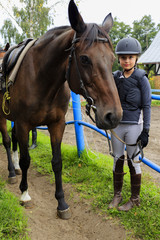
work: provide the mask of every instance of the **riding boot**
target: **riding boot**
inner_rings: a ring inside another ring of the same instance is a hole
[[[122,201],[122,197],[121,193],[123,184],[123,179],[124,173],[119,173],[113,172],[113,176],[114,188],[114,197],[110,204],[109,203],[108,209],[116,208],[120,203]]]
[[[35,130],[36,131],[32,131],[32,144],[29,148],[29,149],[33,149],[37,147],[37,131]]]
[[[131,175],[131,197],[129,201],[123,205],[119,207],[118,208],[119,211],[128,211],[134,207],[135,206],[140,206],[140,196],[139,198],[141,183],[141,174],[134,174],[136,175]]]

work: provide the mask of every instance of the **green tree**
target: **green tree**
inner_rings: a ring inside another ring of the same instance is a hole
[[[109,34],[112,41],[113,46],[114,50],[119,40],[127,36],[130,36],[132,32],[132,30],[131,26],[124,23],[125,22],[120,22],[117,20],[117,16],[116,18],[115,16],[113,26]]]
[[[47,0],[20,0],[20,3],[23,3],[23,7],[19,9],[14,5],[12,9],[13,11],[13,17],[15,21],[20,29],[20,32],[19,30],[13,23],[10,19],[5,20],[0,32],[5,41],[9,41],[11,43],[17,43],[25,39],[26,38],[36,38],[42,35],[47,31],[47,27],[52,23],[53,25],[53,20],[51,16],[49,14],[50,8],[45,6],[46,3],[47,5]]]
[[[157,31],[160,31],[160,24],[158,24],[157,27]]]
[[[114,51],[115,51],[116,46],[119,40],[127,36],[130,36],[132,32],[132,30],[131,26],[127,25],[126,24],[122,22],[118,22],[117,17],[114,18],[114,23],[112,28],[109,34],[112,42]],[[118,70],[116,69],[121,69],[120,65],[118,63],[118,59],[116,59],[116,61],[114,63],[113,67],[113,71]]]
[[[154,22],[152,21],[151,16],[152,15],[146,15],[139,21],[135,20],[133,23],[133,27],[132,36],[133,37],[139,40],[141,44],[142,48],[142,52],[144,52],[150,45],[154,38],[157,33],[157,29]]]

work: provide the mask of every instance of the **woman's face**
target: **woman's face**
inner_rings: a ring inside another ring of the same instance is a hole
[[[130,55],[119,55],[119,58],[120,64],[123,69],[124,70],[128,70],[134,67],[136,63],[137,59],[137,55],[132,55],[128,54]]]

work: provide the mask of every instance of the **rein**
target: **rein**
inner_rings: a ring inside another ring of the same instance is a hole
[[[96,110],[96,106],[94,105],[94,101],[89,95],[85,87],[84,82],[82,79],[79,69],[75,52],[76,48],[76,42],[77,44],[80,40],[80,38],[76,38],[76,33],[75,33],[72,41],[72,45],[70,49],[71,50],[70,53],[69,58],[68,65],[66,73],[66,78],[69,82],[70,74],[72,59],[73,57],[76,65],[76,69],[80,83],[80,89],[82,92],[83,97],[84,97],[87,102],[86,107],[86,113],[91,119],[95,124],[95,121],[91,115],[90,112],[91,108],[95,114]],[[103,38],[97,37],[98,38],[94,39],[94,42],[100,42],[104,43],[108,42],[108,40],[107,38]],[[89,39],[85,39],[86,42]]]
[[[143,160],[135,161],[134,160],[134,158],[139,154],[141,154],[141,159],[143,159],[144,155],[143,150],[141,145],[141,141],[136,142],[138,143],[132,144],[128,144],[125,142],[120,138],[119,137],[112,129],[110,131],[119,141],[128,146],[138,146],[139,150],[140,151],[136,152],[137,149],[135,149],[135,150],[131,158],[131,159],[127,159],[125,160],[130,160],[132,159],[133,161],[133,162],[138,163],[139,163]],[[110,141],[109,136],[107,130],[105,130],[105,132],[107,136],[109,149],[109,153],[112,157],[116,157],[113,153],[111,146],[111,139]]]

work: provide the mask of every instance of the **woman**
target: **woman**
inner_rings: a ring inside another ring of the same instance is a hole
[[[138,56],[141,52],[141,46],[139,42],[135,38],[127,37],[119,41],[116,47],[116,54],[118,55],[118,59],[123,71],[117,71],[113,73],[115,81],[118,91],[123,111],[123,115],[122,119],[120,123],[114,130],[118,137],[123,140],[126,144],[127,157],[129,170],[130,170],[131,186],[131,196],[128,202],[123,205],[119,207],[117,206],[122,202],[122,197],[121,193],[122,189],[124,172],[123,171],[125,156],[124,157],[125,144],[120,141],[111,133],[111,138],[114,157],[113,175],[114,189],[114,197],[108,208],[110,209],[116,207],[121,211],[128,211],[135,206],[140,206],[140,201],[141,171],[140,163],[138,162],[139,158],[138,154],[133,160],[133,157],[137,151],[138,153],[138,147],[134,144],[140,141],[142,148],[146,147],[148,143],[149,131],[150,126],[151,106],[151,92],[150,85],[148,79],[144,70],[138,69],[136,67]],[[133,144],[135,146],[128,146]]]

